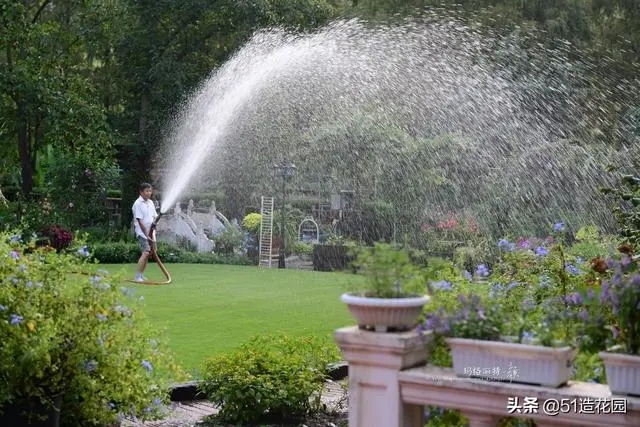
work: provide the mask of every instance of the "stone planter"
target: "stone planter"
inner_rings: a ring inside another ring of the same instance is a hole
[[[341,296],[341,301],[346,303],[351,315],[354,317],[361,329],[373,330],[376,332],[397,332],[410,330],[416,326],[418,319],[422,312],[424,306],[429,300],[429,296],[417,296],[402,298],[382,298],[364,297],[346,293]]]
[[[619,395],[623,395],[640,396],[640,356],[617,353],[601,352],[598,354],[604,362],[607,380],[607,382],[612,394]]]
[[[457,376],[479,378],[491,381],[503,381],[552,387],[559,387],[567,383],[570,377],[571,366],[576,352],[570,347],[564,347],[556,348],[525,344],[457,338],[448,338],[446,341],[452,352],[454,370]]]

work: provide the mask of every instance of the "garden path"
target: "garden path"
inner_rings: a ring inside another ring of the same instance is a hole
[[[194,427],[207,416],[215,414],[218,410],[215,405],[207,401],[200,400],[196,401],[173,402],[169,415],[164,419],[155,421],[137,422],[127,419],[122,422],[122,427]],[[348,398],[346,390],[343,386],[342,382],[328,381],[325,385],[322,397],[322,401],[326,407],[328,412],[346,413],[348,406]]]

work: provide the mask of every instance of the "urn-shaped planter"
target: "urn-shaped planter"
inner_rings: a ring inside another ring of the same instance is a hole
[[[488,341],[460,338],[447,338],[446,341],[451,349],[453,361],[453,367],[457,376],[479,378],[491,381],[503,381],[552,387],[559,387],[567,383],[570,377],[572,363],[576,353],[575,349],[568,347],[548,347],[535,345],[496,341]]]
[[[411,296],[395,298],[379,298],[362,296],[354,294],[346,293],[341,296],[341,301],[347,304],[350,313],[357,322],[358,326],[362,329],[372,330],[376,332],[395,332],[406,331],[414,328],[417,324],[424,306],[429,300],[429,296]]]
[[[617,395],[621,395],[640,396],[640,356],[617,353],[604,352],[600,352],[599,355],[604,362],[607,382],[612,394]]]

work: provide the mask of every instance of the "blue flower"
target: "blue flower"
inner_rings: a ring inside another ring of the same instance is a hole
[[[9,254],[14,260],[18,260],[20,257],[20,255],[15,251],[11,251]]]
[[[89,250],[88,252],[87,246],[83,246],[82,248],[78,249],[77,253],[81,256],[85,257],[89,257],[90,255]]]
[[[580,274],[580,270],[575,266],[571,264],[567,263],[565,267],[566,271],[573,275],[578,275]]]
[[[565,230],[565,224],[562,222],[558,222],[553,225],[553,231],[556,232],[561,232]]]
[[[11,314],[10,317],[10,324],[15,326],[18,325],[24,321],[23,317],[16,314]]]
[[[148,371],[151,372],[153,369],[152,365],[149,361],[145,360],[144,359],[141,363],[142,367]]]
[[[509,252],[515,250],[516,244],[508,241],[507,239],[502,239],[498,241],[497,247],[500,249]]]
[[[98,363],[94,360],[90,360],[85,362],[84,367],[87,372],[92,372],[96,370],[98,365]]]
[[[487,277],[490,275],[490,271],[489,270],[486,266],[485,264],[481,264],[479,265],[478,265],[476,270],[476,274],[481,277]]]
[[[469,271],[465,270],[464,272],[464,276],[468,281],[472,281],[473,277],[471,273]]]
[[[548,255],[548,250],[543,247],[539,246],[535,249],[535,254],[541,257]]]
[[[519,286],[519,283],[514,281],[514,282],[509,283],[509,285],[507,287],[507,291],[509,291]]]
[[[452,289],[452,285],[450,282],[443,280],[435,282],[433,282],[432,285],[435,289],[442,290],[450,290]]]

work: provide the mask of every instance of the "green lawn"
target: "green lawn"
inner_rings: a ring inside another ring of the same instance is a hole
[[[166,328],[171,347],[179,361],[187,371],[194,373],[206,357],[232,349],[254,335],[281,331],[293,335],[313,335],[330,337],[336,328],[353,324],[345,305],[339,301],[340,294],[345,291],[348,283],[360,278],[352,274],[318,272],[298,270],[260,269],[255,267],[201,264],[165,264],[172,277],[172,284],[156,286],[131,284],[126,285],[136,288],[136,294],[143,295],[146,312],[157,325]],[[135,265],[105,265],[97,266],[112,274],[122,272],[126,280],[134,277]],[[162,280],[162,275],[157,265],[151,262],[144,273],[151,280]]]

